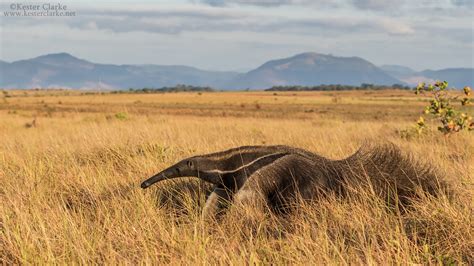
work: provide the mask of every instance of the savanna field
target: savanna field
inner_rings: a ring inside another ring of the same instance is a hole
[[[161,264],[303,264],[307,265],[332,264],[458,264],[473,265],[474,258],[474,134],[466,131],[446,138],[434,129],[421,136],[411,135],[403,137],[401,131],[412,126],[427,102],[409,91],[301,92],[201,92],[142,94],[119,94],[53,90],[47,91],[4,91],[0,96],[0,259],[3,264],[73,264],[83,263],[132,264],[136,263]],[[333,159],[340,159],[354,153],[363,143],[393,142],[416,160],[436,168],[441,178],[452,187],[453,195],[449,197],[423,197],[415,200],[409,210],[389,209],[383,200],[365,190],[356,197],[330,197],[302,205],[293,213],[283,217],[267,213],[249,220],[237,210],[232,210],[218,223],[203,221],[200,216],[208,185],[195,179],[177,179],[162,182],[147,190],[140,189],[140,182],[185,157],[218,151],[242,145],[262,145],[283,144],[303,148]],[[474,111],[472,106],[466,109],[472,115]]]

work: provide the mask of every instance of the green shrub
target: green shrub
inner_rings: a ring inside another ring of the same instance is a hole
[[[453,104],[455,102],[459,102],[463,106],[468,105],[472,102],[470,98],[471,92],[471,88],[466,86],[463,90],[464,96],[460,100],[458,96],[451,96],[447,90],[448,86],[448,82],[444,81],[438,81],[433,84],[426,85],[425,83],[420,83],[416,88],[415,94],[427,94],[431,97],[429,104],[425,107],[424,114],[429,116],[436,121],[440,123],[438,130],[446,135],[448,135],[465,130],[474,130],[474,123],[471,116],[469,116],[467,112],[462,112],[456,109]],[[427,127],[424,116],[421,116],[417,122],[415,127],[418,134],[421,134]]]
[[[115,114],[115,118],[119,120],[124,120],[128,119],[128,114],[123,112],[120,112]]]

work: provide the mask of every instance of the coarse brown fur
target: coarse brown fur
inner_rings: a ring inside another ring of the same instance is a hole
[[[436,196],[439,191],[447,191],[446,185],[441,180],[435,170],[428,165],[423,165],[415,160],[409,155],[403,154],[399,148],[392,144],[382,144],[378,145],[365,145],[352,155],[345,159],[339,160],[332,160],[302,149],[286,146],[244,146],[215,153],[187,158],[148,179],[141,184],[143,189],[156,182],[167,179],[188,176],[194,176],[214,184],[214,190],[208,197],[203,213],[207,216],[214,216],[221,211],[228,202],[240,203],[246,205],[260,202],[279,212],[286,212],[295,203],[296,199],[313,200],[332,192],[337,195],[353,195],[360,191],[369,191],[375,195],[387,200],[391,204],[407,206],[410,200],[424,194]]]

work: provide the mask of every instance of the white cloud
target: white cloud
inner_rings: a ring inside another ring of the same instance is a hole
[[[133,9],[115,8],[106,11],[102,10],[86,9],[81,12],[79,17],[72,19],[61,19],[61,22],[73,28],[105,30],[116,32],[145,32],[171,34],[180,34],[184,32],[231,32],[236,31],[259,32],[279,32],[284,33],[297,32],[301,34],[309,34],[317,32],[324,35],[369,33],[390,34],[411,34],[415,31],[407,22],[379,16],[360,16],[356,14],[328,14],[323,11],[319,12],[315,11],[312,16],[307,14],[303,16],[287,16],[265,12],[251,11],[225,7],[186,6],[173,8],[165,7],[134,6]],[[5,19],[5,25],[15,24],[34,25],[58,21],[58,18],[41,18],[19,17]]]
[[[340,0],[335,2],[323,0],[309,1],[301,0],[249,1],[242,5],[243,0],[226,0],[224,5],[212,6],[199,2],[176,4],[132,4],[70,5],[79,13],[75,18],[19,17],[11,18],[1,17],[0,27],[3,31],[1,43],[2,51],[1,59],[13,60],[53,52],[66,51],[94,61],[120,63],[186,64],[207,68],[233,69],[254,67],[268,59],[287,56],[306,51],[313,51],[348,56],[361,56],[377,63],[400,63],[417,68],[443,66],[472,66],[473,45],[472,20],[472,10],[453,0],[397,1],[393,2],[368,0]],[[391,11],[397,9],[404,11],[395,14]],[[417,59],[417,54],[423,55],[423,60]]]
[[[380,21],[382,28],[384,28],[388,33],[396,35],[410,35],[415,33],[415,30],[409,25],[405,23],[401,23],[394,20],[384,19]]]
[[[266,6],[269,7],[273,6],[290,5],[309,5],[325,3],[323,4],[328,4],[332,1],[326,0],[201,0],[200,2],[208,4],[214,6],[224,6],[233,4],[244,5]]]
[[[473,8],[474,4],[474,1],[472,0],[452,0],[452,3],[455,5],[459,6],[463,6]]]
[[[384,10],[394,8],[399,8],[404,4],[404,0],[352,0],[353,5],[358,8],[363,9]]]

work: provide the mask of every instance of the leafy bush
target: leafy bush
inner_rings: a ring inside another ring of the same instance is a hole
[[[464,96],[460,100],[458,96],[454,96],[447,91],[448,86],[448,82],[444,81],[438,81],[433,84],[426,85],[425,83],[420,83],[416,88],[415,94],[429,94],[431,98],[429,105],[425,107],[424,114],[432,117],[441,124],[438,128],[439,131],[447,135],[465,130],[474,130],[474,123],[471,116],[468,115],[468,113],[459,111],[454,107],[453,103],[459,101],[462,106],[470,105],[471,101],[469,97],[471,94],[471,88],[466,86],[463,90]],[[424,117],[421,115],[416,124],[416,130],[420,135],[427,127]]]
[[[124,120],[128,119],[128,117],[127,113],[121,112],[115,114],[115,118],[119,120]]]

